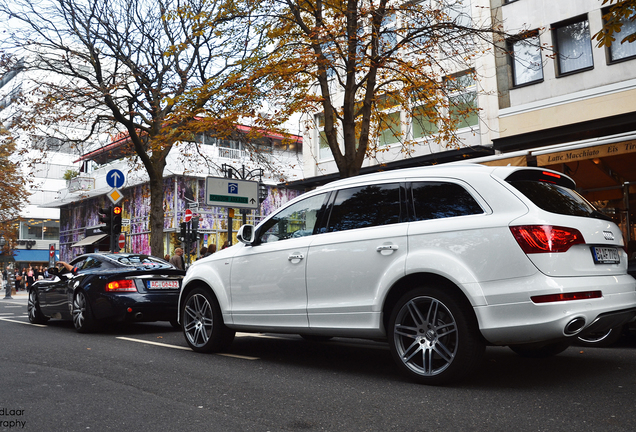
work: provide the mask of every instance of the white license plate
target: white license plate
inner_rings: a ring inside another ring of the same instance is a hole
[[[150,280],[152,281],[147,281],[147,285],[148,289],[178,289],[179,287],[179,281],[177,280]]]
[[[620,256],[617,248],[609,247],[592,247],[595,262],[603,264],[612,263],[620,263]]]

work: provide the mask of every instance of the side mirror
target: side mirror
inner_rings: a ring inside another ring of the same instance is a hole
[[[237,234],[237,239],[242,243],[249,245],[253,245],[255,238],[255,227],[249,223],[245,225],[241,226]]]
[[[59,276],[60,272],[58,268],[56,267],[52,267],[48,269],[48,273],[53,276]]]

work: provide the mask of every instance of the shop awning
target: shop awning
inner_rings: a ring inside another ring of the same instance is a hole
[[[508,157],[489,160],[479,162],[480,164],[490,166],[527,166],[527,156],[523,155],[522,156]]]
[[[50,252],[48,249],[44,250],[40,250],[32,249],[31,250],[25,249],[15,249],[14,252],[14,258],[16,262],[49,262]],[[56,251],[56,255],[60,252]]]
[[[531,152],[537,157],[537,166],[544,166],[574,162],[585,160],[592,160],[607,157],[619,156],[632,153],[636,153],[636,140],[629,140],[624,142],[614,143],[610,143],[602,145],[590,146],[585,146],[578,148],[574,146],[570,149],[559,151],[552,150]]]
[[[544,167],[562,172],[575,180],[578,189],[589,201],[603,201],[622,200],[624,196],[624,188],[629,184],[629,194],[636,193],[636,137],[632,133],[631,136],[620,136],[606,139],[605,142],[590,142],[574,143],[543,149],[538,149],[531,151],[531,155],[536,157],[537,166]]]
[[[71,245],[71,247],[76,247],[87,246],[92,245],[98,242],[107,236],[107,234],[101,234],[99,235],[95,235],[87,237]]]

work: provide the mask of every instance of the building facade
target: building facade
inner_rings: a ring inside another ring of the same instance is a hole
[[[73,181],[74,186],[60,190],[55,200],[45,206],[60,208],[60,254],[62,259],[69,260],[82,253],[109,250],[108,243],[99,229],[99,210],[112,204],[107,195],[113,188],[107,184],[107,174],[116,169],[124,174],[125,182],[119,190],[124,198],[116,204],[122,207],[122,231],[125,235],[125,245],[121,251],[150,254],[150,235],[162,235],[166,254],[172,255],[175,248],[184,246],[179,239],[179,227],[189,209],[199,220],[200,241],[188,252],[195,258],[202,246],[214,246],[220,250],[226,242],[232,243],[244,217],[238,210],[230,222],[230,209],[205,205],[205,185],[207,177],[222,177],[231,170],[234,174],[253,173],[248,180],[260,181],[268,192],[257,209],[245,213],[245,222],[255,223],[276,208],[298,195],[298,191],[277,186],[280,180],[300,176],[299,159],[303,144],[299,136],[292,140],[277,136],[267,136],[249,145],[237,139],[215,140],[202,134],[189,143],[178,143],[168,156],[164,177],[164,228],[162,233],[151,233],[149,229],[150,194],[147,176],[143,167],[135,165],[133,160],[125,157],[127,138],[121,137],[106,145],[99,146],[78,158],[77,162],[82,164],[82,172]],[[253,144],[259,146],[258,159],[254,156]],[[197,145],[197,152],[192,152],[192,145]]]
[[[503,153],[507,163],[529,164],[556,170],[573,177],[580,193],[619,223],[627,240],[635,240],[634,215],[636,192],[636,56],[636,43],[620,44],[621,36],[608,48],[599,48],[593,38],[602,28],[607,10],[599,0],[575,0],[554,2],[546,0],[491,0],[493,13],[503,22],[507,32],[518,35],[503,42],[509,54],[496,57],[499,95],[499,135],[493,139],[493,147],[497,153]],[[636,30],[636,22],[626,21],[621,33],[629,34]]]
[[[383,110],[381,117],[386,124],[377,126],[381,130],[370,146],[380,149],[371,157],[366,157],[361,172],[373,171],[379,167],[396,167],[425,165],[448,162],[492,154],[492,142],[498,135],[498,102],[495,58],[488,42],[475,38],[475,50],[484,50],[483,54],[471,54],[468,60],[463,58],[456,61],[449,57],[444,49],[435,50],[433,64],[442,65],[436,73],[441,87],[447,85],[455,88],[445,91],[446,103],[435,108],[441,114],[441,122],[447,120],[457,122],[457,142],[452,144],[435,139],[439,124],[431,124],[425,119],[426,115],[418,116],[417,109],[406,110],[397,106]],[[318,112],[305,120],[303,162],[305,179],[317,177],[335,178],[337,167],[324,136],[324,114]],[[456,24],[471,27],[490,27],[491,21],[489,0],[430,0],[416,3],[425,8],[446,10],[448,21],[455,20]],[[392,19],[391,24],[398,29],[407,29],[412,22],[405,12]],[[342,105],[344,97],[339,86],[334,85],[332,97],[334,106]],[[386,37],[400,37],[402,30],[398,30]],[[469,115],[455,114],[464,110],[471,110]],[[455,48],[458,58],[461,50]],[[413,50],[409,55],[417,55]],[[377,95],[379,101],[383,95]],[[318,94],[319,88],[313,90]]]
[[[79,169],[79,164],[73,162],[77,157],[74,150],[62,140],[40,132],[35,128],[31,135],[17,137],[19,148],[23,151],[20,156],[16,155],[15,162],[23,171],[25,177],[31,180],[26,188],[29,195],[25,206],[20,210],[20,220],[16,221],[18,234],[16,247],[13,251],[13,256],[9,262],[1,263],[5,266],[10,263],[15,270],[31,266],[45,266],[59,257],[59,209],[41,207],[45,204],[53,200],[60,189],[64,188],[70,175]],[[15,115],[20,113],[17,103],[21,96],[32,91],[35,86],[29,71],[24,69],[22,61],[18,61],[14,68],[0,78],[0,117],[1,127],[9,128]],[[41,156],[46,151],[46,157]]]

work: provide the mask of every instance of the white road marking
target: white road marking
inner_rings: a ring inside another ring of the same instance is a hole
[[[46,325],[34,324],[27,322],[15,320],[4,318],[0,318],[1,321],[12,322],[17,323],[30,325],[38,327],[47,327]]]
[[[158,346],[177,349],[192,351],[189,347],[185,347],[168,344],[131,338],[123,337],[117,337],[117,339],[124,340],[141,343]],[[217,355],[248,360],[258,360],[259,358],[222,353],[217,353]]]

